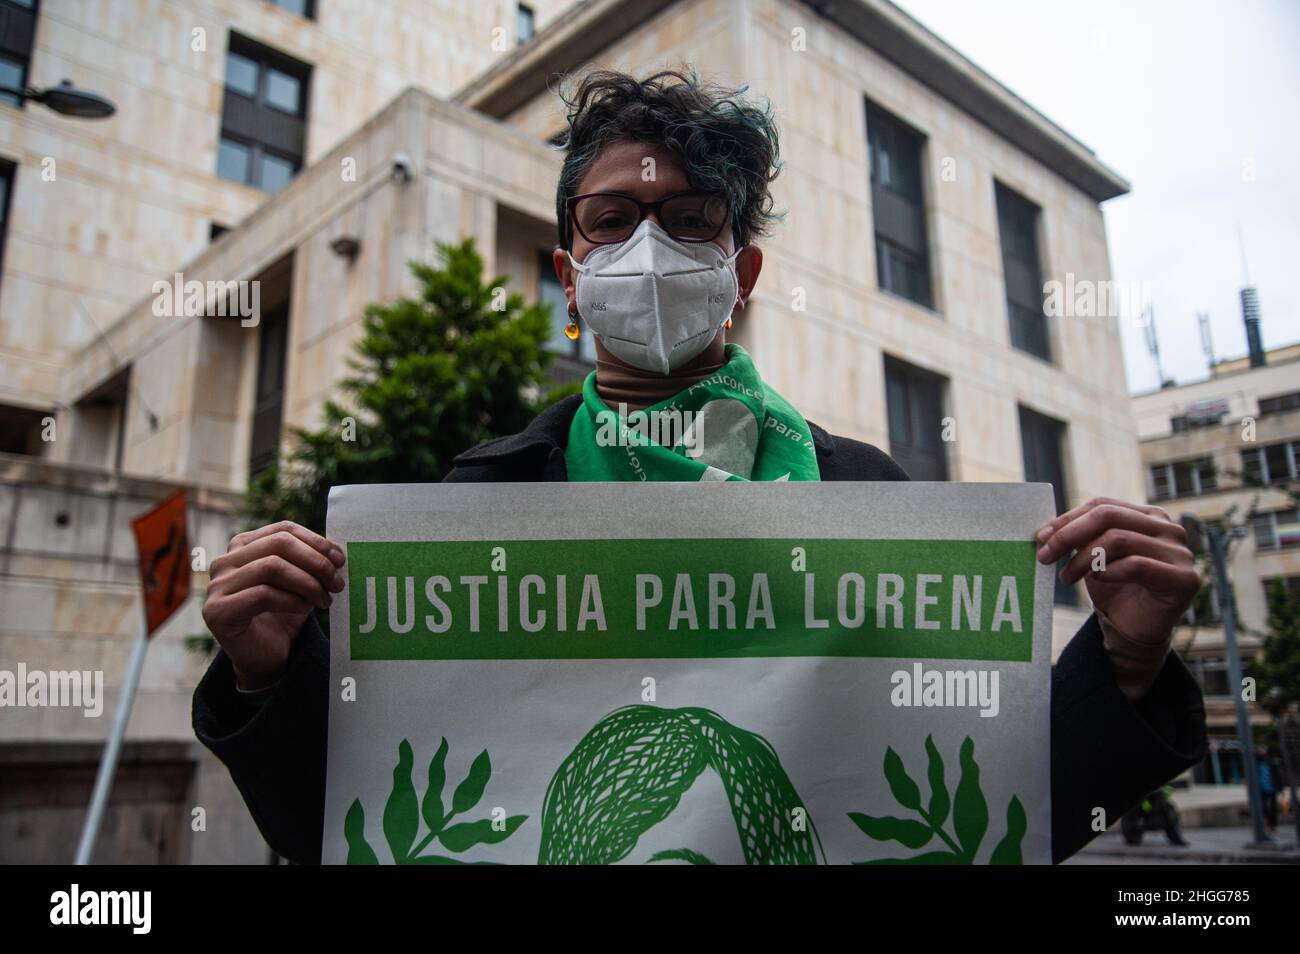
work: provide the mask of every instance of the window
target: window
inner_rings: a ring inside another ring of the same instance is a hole
[[[1300,459],[1300,441],[1291,441],[1241,451],[1243,475],[1246,484],[1259,486],[1296,480],[1297,476],[1297,463]]]
[[[54,417],[54,411],[45,411],[0,404],[0,454],[19,454],[41,456],[49,446],[42,438],[45,427],[44,421],[48,417]]]
[[[1165,500],[1208,493],[1217,489],[1217,480],[1215,467],[1212,458],[1199,458],[1151,466],[1150,471],[1152,482],[1152,501]]]
[[[221,136],[218,145],[217,174],[223,178],[253,186],[272,193],[280,190],[291,181],[301,167],[304,150],[307,94],[310,67],[248,39],[232,34],[226,60],[225,83]]]
[[[263,316],[260,326],[260,338],[249,466],[250,477],[276,462],[279,449],[283,413],[283,400],[287,346],[288,314],[287,306],[282,306]]]
[[[1224,657],[1185,659],[1191,673],[1201,688],[1204,696],[1231,696],[1228,664]],[[1246,666],[1243,661],[1243,674]]]
[[[1065,512],[1068,499],[1062,453],[1066,425],[1062,422],[1020,406],[1019,414],[1025,482],[1047,482],[1053,486],[1057,514]],[[1062,583],[1059,576],[1071,557],[1067,553],[1056,566],[1055,597],[1057,604],[1077,605],[1078,599],[1074,586]]]
[[[1050,362],[1051,358],[1046,318],[1043,309],[1043,284],[1037,239],[1039,208],[999,183],[995,183],[996,202],[1006,296],[1010,326],[1010,338],[1012,346]]]
[[[1171,418],[1171,428],[1174,433],[1184,433],[1199,428],[1216,426],[1222,423],[1223,413],[1216,416],[1198,416],[1180,415]]]
[[[922,181],[921,159],[924,137],[899,120],[868,102],[866,106],[869,167],[871,185],[878,284],[881,289],[899,295],[928,308],[933,307]]]
[[[36,0],[0,0],[0,86],[21,89],[27,86],[28,72],[38,11]],[[10,94],[0,94],[0,100],[22,109],[23,102],[18,96]]]
[[[945,379],[887,356],[885,360],[886,392],[891,456],[916,480],[948,480],[948,474],[945,443],[942,438]]]
[[[1273,550],[1300,546],[1300,509],[1293,509],[1256,514],[1252,518],[1252,523],[1257,550]]]
[[[1260,398],[1258,416],[1262,417],[1268,415],[1281,413],[1291,410],[1300,409],[1300,391],[1261,399]]]
[[[315,11],[315,0],[269,0],[272,4],[289,12],[308,19],[314,19]]]
[[[539,281],[538,297],[541,303],[549,305],[551,310],[551,335],[546,344],[547,350],[594,368],[595,356],[595,337],[590,328],[584,322],[580,322],[581,332],[577,341],[571,341],[563,332],[568,323],[568,300],[560,281],[555,275],[551,253],[543,252],[538,255]]]
[[[4,250],[8,228],[10,204],[16,172],[16,165],[8,160],[0,159],[0,271],[3,271]]]
[[[535,13],[530,6],[520,3],[516,7],[516,17],[517,43],[522,44],[527,42],[535,35]]]

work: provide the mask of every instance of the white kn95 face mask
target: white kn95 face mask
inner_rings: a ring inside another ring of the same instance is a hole
[[[576,282],[576,308],[609,352],[640,369],[670,374],[704,351],[730,315],[738,297],[739,285],[734,263],[739,251],[727,257],[716,244],[679,242],[647,217],[625,242],[596,247],[581,264],[568,254],[578,274]]]

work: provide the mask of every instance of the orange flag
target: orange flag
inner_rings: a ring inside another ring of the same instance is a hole
[[[136,537],[147,623],[147,632],[150,637],[185,601],[189,594],[191,577],[186,522],[186,491],[181,489],[151,510],[133,521],[132,526]]]

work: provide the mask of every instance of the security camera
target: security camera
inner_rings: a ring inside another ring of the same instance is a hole
[[[404,184],[410,181],[413,177],[413,168],[412,163],[408,155],[403,152],[397,152],[392,159],[392,169],[391,174],[394,181],[400,184]]]

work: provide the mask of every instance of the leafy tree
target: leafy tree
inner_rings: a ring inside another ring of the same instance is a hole
[[[288,518],[323,533],[329,487],[355,483],[438,482],[446,475],[456,454],[490,438],[518,432],[546,405],[577,388],[574,384],[543,395],[550,354],[543,347],[551,328],[548,305],[526,304],[520,294],[505,294],[506,275],[483,282],[483,261],[470,238],[458,244],[437,243],[437,266],[411,261],[409,267],[422,286],[418,296],[366,307],[362,334],[348,363],[352,373],[339,384],[350,404],[348,408],[329,398],[324,404],[324,425],[317,429],[291,428],[295,446],[283,460],[256,475],[249,487],[249,510],[262,523]]]
[[[1262,658],[1255,663],[1254,671],[1261,684],[1259,703],[1276,717],[1300,703],[1300,599],[1281,577],[1270,581],[1267,593],[1268,605],[1268,633],[1264,641]]]

